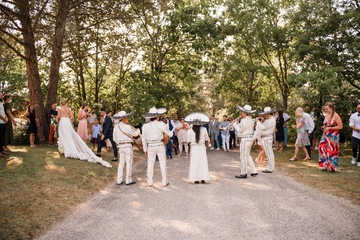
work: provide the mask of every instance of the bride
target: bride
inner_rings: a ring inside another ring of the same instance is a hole
[[[58,111],[57,122],[58,120],[58,133],[59,137],[58,140],[59,152],[64,154],[66,158],[74,158],[82,160],[86,160],[92,163],[99,163],[107,167],[112,168],[111,164],[96,156],[86,144],[75,131],[72,125],[72,121],[74,120],[74,116],[70,108],[66,104],[66,99],[61,97],[60,103],[61,107]]]

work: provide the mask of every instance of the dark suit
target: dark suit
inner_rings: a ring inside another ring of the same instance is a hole
[[[111,118],[109,116],[105,116],[105,118],[103,124],[103,131],[102,135],[104,135],[104,139],[102,140],[100,135],[98,138],[98,146],[97,153],[101,153],[102,143],[102,141],[104,141],[107,139],[109,139],[111,143],[114,153],[114,158],[117,158],[117,148],[116,144],[113,140],[113,126]]]

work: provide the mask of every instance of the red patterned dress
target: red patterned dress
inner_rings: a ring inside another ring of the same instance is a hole
[[[323,169],[321,170],[325,170],[329,169],[330,171],[334,171],[337,169],[338,165],[338,159],[340,151],[339,144],[340,137],[339,136],[339,130],[335,130],[331,129],[323,133],[319,145],[319,166]],[[334,118],[330,119],[325,118],[324,123],[324,127],[334,127],[338,125]]]

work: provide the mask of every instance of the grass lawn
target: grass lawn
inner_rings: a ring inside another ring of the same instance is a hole
[[[100,165],[71,159],[66,159],[58,153],[57,148],[39,144],[36,148],[22,147],[12,147],[13,153],[5,159],[0,159],[0,239],[32,239],[42,233],[52,225],[62,219],[72,208],[83,202],[115,180],[117,168],[117,164],[112,164],[113,168],[109,169]],[[299,161],[290,163],[288,159],[292,156],[294,149],[291,147],[284,151],[275,153],[276,159],[276,170],[284,173],[297,181],[350,200],[355,204],[360,205],[360,167],[356,167],[350,164],[351,156],[351,151],[350,147],[341,146],[342,155],[339,163],[340,167],[337,173],[323,172],[317,168],[317,153],[313,152],[313,160],[309,162]],[[104,160],[110,160],[112,156],[112,151],[102,153]],[[143,156],[141,152],[136,152],[135,159]],[[252,156],[257,155],[254,150]]]

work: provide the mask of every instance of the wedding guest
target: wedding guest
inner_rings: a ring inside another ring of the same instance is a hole
[[[98,139],[102,131],[102,127],[99,123],[98,119],[96,119],[98,118],[94,119],[92,129],[92,133],[91,137],[92,135],[91,141],[93,144],[93,150],[94,150],[98,143]]]
[[[107,140],[108,139],[109,139],[113,149],[114,156],[112,160],[113,161],[118,161],[118,154],[116,144],[113,140],[113,126],[112,121],[109,115],[107,114],[106,109],[102,108],[100,112],[100,115],[103,119],[103,125],[102,130],[103,128],[103,132],[98,139],[98,143],[97,156],[100,157],[101,155],[102,142]]]
[[[210,136],[212,143],[211,143],[212,145],[210,149],[211,150],[215,149],[215,144],[216,142],[216,146],[217,150],[220,150],[219,139],[218,141],[219,131],[220,124],[219,122],[215,117],[213,114],[211,117],[211,120],[209,124]]]
[[[352,114],[350,118],[349,125],[352,131],[352,158],[351,163],[360,167],[360,149],[359,151],[360,143],[360,103],[359,101],[356,105],[356,112]]]
[[[92,127],[94,124],[95,119],[97,119],[97,116],[95,112],[95,108],[93,107],[88,115],[88,120],[87,118],[88,124],[88,131],[91,137],[92,131]]]
[[[310,160],[310,157],[306,149],[306,146],[310,144],[309,138],[306,129],[304,114],[304,110],[300,107],[296,109],[295,114],[297,118],[296,121],[296,125],[291,126],[295,129],[297,129],[297,138],[295,144],[295,149],[294,156],[289,160],[292,161],[297,161],[297,155],[299,151],[299,148],[302,148],[305,154],[305,158],[303,160],[308,161],[306,160]]]
[[[229,127],[230,123],[227,118],[227,115],[225,115],[223,116],[223,120],[220,124],[220,125],[219,129],[221,130],[222,143],[222,146],[224,151],[229,151],[229,141],[230,137],[228,125]]]
[[[192,113],[187,116],[186,120],[193,125],[191,129],[190,128],[187,134],[187,142],[191,145],[190,152],[190,161],[189,180],[197,184],[201,181],[202,185],[203,184],[210,179],[210,175],[209,171],[207,155],[206,150],[206,146],[210,140],[206,128],[201,126],[210,121],[209,117],[205,114],[201,113]]]
[[[288,122],[289,122],[291,118],[287,113],[283,112],[284,123],[283,128],[284,134],[283,149],[286,149],[287,148],[288,140]]]
[[[275,136],[276,140],[275,150],[278,151],[278,150],[282,151],[283,150],[284,132],[283,126],[285,121],[284,122],[283,111],[279,110],[278,113],[278,115],[276,119],[276,132]]]
[[[0,157],[3,158],[7,155],[4,151],[3,144],[6,128],[6,123],[8,122],[8,118],[7,118],[3,104],[3,95],[4,94],[0,93]]]
[[[309,113],[303,112],[303,116],[305,121],[305,128],[307,133],[309,137],[309,143],[306,147],[309,157],[311,158],[311,145],[313,138],[314,134],[315,124],[313,118]]]
[[[83,139],[84,142],[86,142],[88,138],[89,137],[88,132],[87,122],[88,114],[86,111],[88,110],[89,106],[87,103],[83,103],[82,107],[79,109],[78,116],[78,125],[77,132],[81,139]]]
[[[189,149],[187,141],[187,132],[189,128],[189,124],[185,122],[184,118],[181,118],[181,120],[176,127],[177,134],[179,145],[179,155],[177,156],[181,156],[182,154],[183,148],[184,146],[185,152],[187,158],[189,155],[188,153]]]
[[[28,128],[27,133],[31,134],[30,135],[30,147],[36,147],[35,142],[35,136],[37,133],[37,127],[36,123],[38,120],[35,113],[34,107],[31,103],[28,107],[27,111],[22,117],[27,119],[28,124]]]
[[[231,125],[231,127],[229,129],[230,136],[229,143],[229,148],[231,149],[236,147],[236,140],[235,129],[233,125]],[[229,116],[229,122],[231,122],[235,119],[234,118],[233,116]]]
[[[50,120],[50,125],[48,141],[49,146],[53,145],[52,144],[53,138],[56,131],[57,121],[56,122],[58,111],[57,113],[56,107],[57,109],[57,104],[55,103],[53,103],[50,112],[49,110]]]
[[[343,124],[341,119],[339,115],[335,111],[335,106],[333,102],[327,102],[324,106],[325,115],[324,124],[322,127],[323,133],[319,145],[319,165],[321,170],[325,171],[328,169],[332,172],[336,171],[338,167],[338,159],[340,151],[339,140],[340,140],[339,131],[343,128]]]
[[[18,125],[17,124],[13,115],[12,114],[12,106],[11,108],[12,96],[10,95],[5,95],[3,99],[4,100],[4,104],[3,104],[7,118],[10,120],[6,123],[6,127],[4,140],[3,144],[5,145],[3,147],[5,152],[11,152],[11,151],[8,147],[8,145],[14,145],[14,137],[13,126],[15,127]]]

